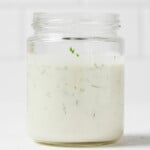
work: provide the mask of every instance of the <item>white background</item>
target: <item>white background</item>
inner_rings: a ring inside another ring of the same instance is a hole
[[[127,149],[131,148],[132,149],[150,149],[150,0],[31,0],[0,0],[0,149],[7,150],[23,150],[28,149],[32,150],[51,149],[55,149],[50,147],[34,144],[26,134],[25,116],[26,106],[26,67],[25,63],[26,49],[26,38],[32,34],[32,29],[30,25],[32,22],[32,13],[35,11],[43,11],[84,10],[93,10],[109,12],[115,12],[119,13],[122,26],[119,33],[125,40],[126,67],[125,76],[125,133],[124,137],[118,144],[107,146],[110,149],[122,148]],[[102,149],[101,147],[96,149]]]

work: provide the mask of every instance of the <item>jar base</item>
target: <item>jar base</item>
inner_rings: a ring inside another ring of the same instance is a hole
[[[112,144],[118,141],[118,139],[110,141],[102,141],[98,142],[100,141],[94,142],[51,142],[38,140],[34,140],[35,142],[39,144],[43,144],[52,146],[63,147],[97,147],[105,145]]]

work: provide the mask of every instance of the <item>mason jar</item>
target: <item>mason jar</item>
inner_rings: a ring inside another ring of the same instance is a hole
[[[35,13],[33,19],[33,25],[34,33],[28,40],[28,59],[27,63],[28,81],[28,85],[27,89],[28,93],[28,106],[27,110],[29,134],[36,142],[51,144],[68,146],[69,145],[74,146],[78,145],[103,144],[111,143],[119,139],[123,132],[123,120],[124,78],[124,63],[122,42],[123,40],[117,35],[117,31],[120,26],[119,23],[119,18],[117,14],[111,14],[107,13],[101,14],[62,14],[40,13]]]

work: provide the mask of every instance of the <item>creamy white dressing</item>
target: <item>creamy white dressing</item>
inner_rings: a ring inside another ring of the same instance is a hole
[[[58,59],[58,56],[44,55],[30,55],[28,59],[28,121],[30,134],[36,141],[53,142],[87,142],[113,141],[117,139],[121,136],[123,128],[123,75],[124,71],[123,60],[122,56],[105,56],[95,57],[91,61],[82,59],[76,57],[72,60]]]

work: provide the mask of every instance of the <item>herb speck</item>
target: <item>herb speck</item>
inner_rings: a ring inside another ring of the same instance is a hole
[[[74,53],[75,51],[71,46],[70,49],[69,49],[71,53]]]
[[[76,56],[79,57],[79,55],[80,54],[76,53]]]
[[[92,117],[94,118],[95,117],[95,113],[92,113]]]
[[[75,54],[78,58],[79,56],[79,55],[76,51],[75,53],[75,49],[71,47],[69,49],[72,54]]]
[[[77,100],[75,101],[76,107],[78,105],[79,101]]]
[[[82,88],[81,89],[80,87],[80,91],[83,92],[86,90]]]
[[[67,113],[66,108],[67,107],[63,104],[65,103],[62,104],[63,110],[63,112],[66,114]]]
[[[97,64],[95,62],[94,66],[97,68],[99,68]]]
[[[91,86],[95,88],[99,88],[101,87],[93,84]]]
[[[47,97],[51,97],[51,96],[50,92],[47,92],[46,95]]]
[[[44,70],[41,71],[41,74],[45,74],[46,72],[45,68]]]

